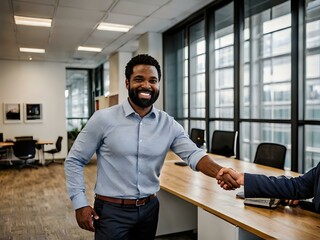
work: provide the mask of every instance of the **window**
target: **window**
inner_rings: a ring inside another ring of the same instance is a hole
[[[291,133],[290,124],[280,124],[281,120],[291,120],[291,11],[290,1],[284,2],[273,6],[271,1],[264,1],[265,5],[264,8],[257,6],[251,0],[245,0],[245,12],[243,42],[244,50],[244,66],[243,77],[240,83],[240,116],[242,120],[240,126],[240,142],[241,158],[253,162],[257,145],[262,142],[270,142],[279,143],[287,147],[287,151],[285,167],[290,168],[291,166],[290,152],[291,142]],[[268,121],[279,121],[279,123],[269,124]],[[257,118],[261,123],[255,122]]]
[[[210,86],[210,118],[233,118],[234,114],[234,46],[233,3],[231,3],[215,11],[212,18],[211,31],[213,32],[212,37],[210,40],[210,58],[210,78],[209,82]],[[233,130],[233,128],[229,130]]]
[[[305,109],[305,120],[320,120],[320,56],[320,0],[316,0],[318,1],[309,2],[306,11],[306,58],[305,85],[305,100],[306,104]]]
[[[205,50],[206,46],[204,26],[204,22],[203,20],[191,26],[189,30],[189,39],[190,58],[188,64],[190,64],[190,87],[188,91],[187,91],[189,99],[190,107],[190,124],[191,128],[203,128],[205,124],[206,108],[206,85],[205,81],[206,61],[206,54]],[[201,117],[203,120],[195,120]]]
[[[306,8],[306,39],[305,44],[306,54],[305,87],[305,121],[320,121],[320,48],[320,0],[308,2]],[[317,125],[306,125],[305,130],[304,169],[306,171],[318,164],[320,160],[320,123]]]
[[[76,128],[80,129],[83,123],[85,123],[89,117],[89,112],[88,110],[89,102],[88,98],[89,94],[88,88],[89,84],[89,79],[88,81],[89,75],[88,70],[67,69],[66,74],[67,78],[66,81],[66,89],[65,93],[66,107],[67,131],[70,131]]]
[[[227,0],[225,1],[214,1],[201,12],[195,14],[169,31],[164,33],[164,39],[169,43],[164,46],[165,75],[170,76],[172,72],[179,70],[181,74],[169,79],[165,78],[167,88],[165,92],[166,110],[174,106],[185,114],[171,114],[184,126],[192,127],[196,125],[205,126],[208,140],[206,144],[210,145],[210,137],[215,129],[239,131],[239,158],[253,162],[257,145],[262,142],[270,142],[279,143],[287,147],[285,167],[302,173],[317,165],[320,160],[320,85],[320,0],[266,0],[256,1],[250,0],[238,1]],[[178,49],[173,46],[177,33],[181,34],[181,43]],[[175,51],[180,51],[186,54],[175,55],[175,61],[167,62],[167,55],[172,56]],[[203,35],[200,25],[205,26],[206,31]],[[167,96],[168,91],[174,98]]]
[[[290,2],[286,2],[257,13],[253,15],[248,15],[251,12],[254,12],[253,6],[249,5],[251,1],[246,0],[245,9],[247,16],[245,20],[244,41],[244,75],[240,90],[241,98],[241,118],[272,119],[291,119],[291,25]]]

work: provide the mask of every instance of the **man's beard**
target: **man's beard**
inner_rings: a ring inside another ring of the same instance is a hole
[[[159,95],[159,91],[155,93],[156,92],[148,90],[150,92],[151,98],[149,99],[142,99],[138,97],[138,93],[141,91],[145,92],[147,90],[142,89],[134,90],[132,90],[129,85],[128,91],[129,97],[133,103],[139,106],[140,107],[145,108],[150,106],[158,99]]]

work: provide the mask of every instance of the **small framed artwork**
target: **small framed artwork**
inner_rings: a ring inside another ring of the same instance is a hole
[[[3,105],[3,109],[4,123],[21,123],[22,121],[22,104],[20,103],[4,103]]]
[[[25,112],[24,117],[24,121],[27,123],[35,123],[42,122],[43,118],[43,113],[42,104],[40,103],[26,103],[24,106]]]

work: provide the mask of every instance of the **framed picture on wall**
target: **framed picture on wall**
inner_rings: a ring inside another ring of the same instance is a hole
[[[24,121],[27,123],[35,123],[42,122],[43,120],[43,113],[42,104],[40,103],[28,103],[24,104]]]
[[[21,123],[22,121],[22,104],[20,103],[3,103],[3,109],[4,123]]]

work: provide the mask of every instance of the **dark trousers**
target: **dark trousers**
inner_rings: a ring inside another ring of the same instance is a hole
[[[158,222],[159,206],[159,202],[156,196],[154,199],[142,206],[129,206],[118,204],[106,202],[95,198],[94,208],[100,219],[94,221],[95,233],[95,240],[154,240],[156,232]]]

